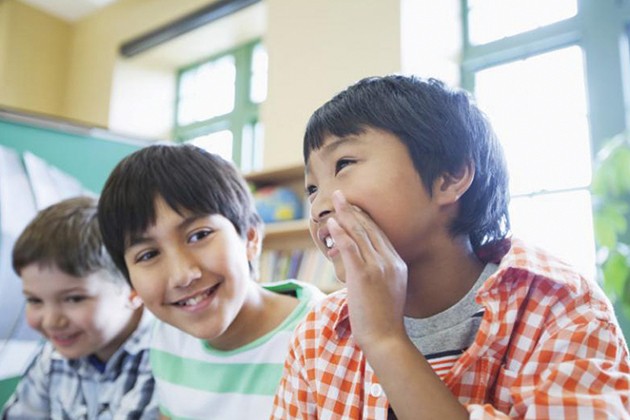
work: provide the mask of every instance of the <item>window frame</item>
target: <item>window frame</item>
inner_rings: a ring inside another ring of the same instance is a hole
[[[474,73],[480,70],[535,55],[574,45],[581,46],[584,55],[589,123],[592,153],[595,154],[606,140],[626,130],[630,116],[630,80],[623,75],[627,64],[624,59],[624,48],[627,53],[628,26],[630,22],[630,0],[577,0],[577,16],[550,25],[479,45],[471,45],[468,35],[468,0],[461,0],[463,29],[462,34],[463,49],[460,69],[462,87],[474,93]]]
[[[580,47],[583,57],[586,97],[586,106],[591,162],[595,162],[597,154],[607,140],[628,130],[630,118],[630,21],[630,0],[576,0],[576,15],[565,20],[482,44],[472,45],[469,38],[468,0],[461,0],[462,14],[462,53],[460,65],[460,82],[462,87],[475,94],[475,74],[479,71],[573,46]],[[568,189],[542,190],[513,195],[512,199],[542,198],[556,196],[565,192],[582,191],[591,194],[591,179],[587,185]],[[592,206],[596,206],[596,200],[591,200]]]
[[[236,166],[241,167],[243,154],[243,134],[246,127],[250,125],[254,128],[259,121],[259,112],[260,104],[254,103],[250,100],[253,53],[255,48],[263,41],[259,38],[244,43],[178,69],[176,76],[176,89],[173,128],[173,136],[174,141],[182,143],[200,136],[211,134],[223,130],[231,130],[233,138],[232,159]],[[232,112],[182,126],[178,124],[180,95],[180,86],[183,73],[230,55],[234,57],[236,72],[234,108]]]

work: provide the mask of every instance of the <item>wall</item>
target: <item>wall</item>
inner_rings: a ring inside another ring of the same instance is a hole
[[[64,112],[67,117],[89,122],[108,127],[113,75],[120,45],[126,41],[193,11],[211,2],[204,0],[189,0],[185,1],[159,0],[121,0],[76,23],[74,27],[71,61],[68,75],[69,81]]]
[[[272,168],[301,162],[300,146],[303,127],[311,112],[334,93],[364,75],[400,71],[400,16],[399,3],[388,0],[348,0],[344,1],[326,0],[311,1],[299,0],[267,0],[267,31],[263,38],[270,56],[269,97],[262,110],[261,120],[265,126],[266,139],[263,168]],[[186,2],[186,8],[178,2],[163,0],[142,1],[136,0],[122,0],[91,17],[80,21],[75,27],[73,51],[69,79],[66,116],[107,126],[110,120],[110,105],[113,76],[119,44],[208,2],[194,1]]]
[[[268,98],[261,108],[261,121],[265,127],[265,145],[263,168],[268,169],[301,163],[301,138],[307,119],[314,110],[340,90],[363,76],[401,72],[401,1],[389,0],[264,0],[267,25],[262,36],[270,57]],[[122,43],[210,3],[206,0],[189,0],[185,2],[174,2],[170,0],[120,0],[115,3],[70,26],[70,41],[65,51],[67,68],[66,83],[50,83],[53,90],[63,85],[62,110],[53,114],[105,127],[128,127],[134,130],[147,129],[146,137],[163,138],[168,136],[169,107],[159,106],[150,112],[128,100],[128,92],[133,88],[119,75],[147,74],[142,85],[133,84],[138,91],[150,92],[156,99],[152,104],[172,100],[173,79],[165,75],[162,68],[133,67],[128,60],[120,57],[118,51]],[[416,25],[417,45],[406,43],[405,47],[409,52],[421,45],[423,54],[432,58],[414,66],[406,65],[414,72],[433,71],[437,59],[447,62],[458,58],[452,47],[445,48],[444,40],[454,38],[441,36],[438,30],[451,33],[458,24],[454,11],[459,6],[455,0],[448,0],[449,6],[437,8],[427,0],[402,0],[403,4],[421,4],[423,16],[434,25]],[[12,61],[13,50],[3,53],[0,49],[0,76],[3,64]],[[21,86],[23,98],[37,98],[37,94]],[[152,127],[145,115],[154,113],[156,123]],[[5,0],[1,5],[15,7],[17,0]],[[46,73],[47,66],[40,60],[39,73]],[[216,37],[206,37],[208,44],[217,44]],[[448,66],[449,77],[454,74],[452,61]],[[134,114],[143,109],[142,121]],[[123,122],[131,114],[134,123]],[[10,34],[13,39],[17,29],[12,27]],[[431,49],[438,52],[429,56]]]
[[[400,15],[399,2],[388,0],[320,0],[316,1],[290,0],[268,0],[268,29],[264,39],[269,55],[269,95],[262,108],[262,121],[265,127],[264,168],[271,168],[302,162],[302,138],[305,125],[312,112],[336,93],[363,76],[378,75],[400,71]]]
[[[340,89],[365,75],[383,74],[400,70],[400,16],[399,3],[388,0],[349,0],[341,2],[333,0],[308,1],[282,0],[267,0],[267,33],[263,36],[270,57],[269,96],[262,109],[261,119],[265,127],[266,139],[263,168],[272,168],[301,162],[301,136],[307,118],[314,109]],[[65,114],[69,117],[106,126],[110,123],[110,105],[113,75],[120,43],[198,7],[206,2],[196,1],[186,2],[187,10],[179,3],[156,0],[149,1],[123,0],[76,24]]]
[[[462,41],[461,6],[461,0],[442,0],[438,2],[431,0],[400,0],[401,36],[401,62],[402,72],[427,77],[436,77],[453,86],[458,86],[460,82],[460,68]]]
[[[119,59],[116,63],[113,76],[110,100],[108,126],[111,130],[132,135],[162,139],[170,139],[174,118],[174,106],[176,98],[176,77],[174,68],[157,66],[146,66],[135,64],[131,60]]]
[[[22,109],[55,115],[63,115],[63,107],[67,78],[67,72],[72,32],[70,25],[47,14],[15,0],[6,0],[0,3],[0,104]]]
[[[0,102],[1,104],[1,99],[6,88],[5,87],[6,83],[5,78],[5,69],[7,65],[7,40],[9,33],[9,7],[7,1],[3,2],[0,2]]]
[[[203,61],[224,51],[260,38],[265,34],[267,17],[265,1],[261,1],[230,15],[143,52],[132,57],[118,57],[114,69],[110,104],[109,127],[115,131],[157,138],[169,138],[172,131],[175,110],[176,76],[179,69]]]

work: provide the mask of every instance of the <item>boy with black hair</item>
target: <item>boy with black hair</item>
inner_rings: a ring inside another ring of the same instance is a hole
[[[97,201],[90,197],[77,197],[61,201],[39,212],[23,231],[14,245],[12,258],[13,268],[21,278],[26,302],[26,317],[28,324],[48,340],[24,374],[15,392],[4,407],[2,419],[110,419],[115,418],[136,419],[155,418],[158,414],[153,379],[149,364],[149,345],[151,316],[143,313],[142,303],[117,269],[104,247],[96,216]]]
[[[99,219],[104,232],[104,241],[114,260],[152,313],[163,322],[157,322],[151,345],[151,364],[156,379],[159,404],[163,416],[182,418],[253,419],[269,416],[293,329],[311,307],[314,300],[323,294],[315,287],[292,281],[263,284],[256,283],[254,266],[259,255],[262,237],[262,224],[247,184],[232,164],[193,145],[155,145],[140,150],[123,159],[110,174],[100,198]]]
[[[599,286],[543,251],[509,237],[508,176],[501,148],[487,120],[464,91],[450,89],[437,80],[395,75],[363,79],[332,98],[311,116],[304,137],[306,188],[311,205],[310,230],[314,241],[331,262],[346,287],[317,305],[295,331],[271,418],[443,419],[501,417],[554,418],[628,418],[630,414],[630,366],[627,347],[612,308]]]

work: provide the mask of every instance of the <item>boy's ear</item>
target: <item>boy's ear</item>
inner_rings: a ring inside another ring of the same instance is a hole
[[[468,190],[474,180],[475,170],[471,162],[468,162],[455,173],[445,173],[436,179],[433,190],[433,194],[438,204],[443,205],[453,204],[458,201],[461,196]]]
[[[246,241],[247,253],[248,261],[254,261],[259,255],[261,251],[262,245],[262,236],[260,232],[258,227],[253,226],[248,229],[247,234]]]
[[[129,295],[129,305],[131,309],[137,309],[143,305],[143,303],[142,299],[137,293],[135,289],[131,289]]]

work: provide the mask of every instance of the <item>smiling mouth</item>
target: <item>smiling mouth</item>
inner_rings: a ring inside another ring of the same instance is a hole
[[[173,305],[181,307],[193,306],[199,303],[208,297],[215,293],[221,283],[217,283],[217,284],[194,296],[178,301],[174,302]]]
[[[54,342],[60,345],[68,345],[68,344],[73,342],[80,334],[78,331],[77,333],[69,334],[63,334],[65,335],[58,334],[50,335],[50,339]]]

